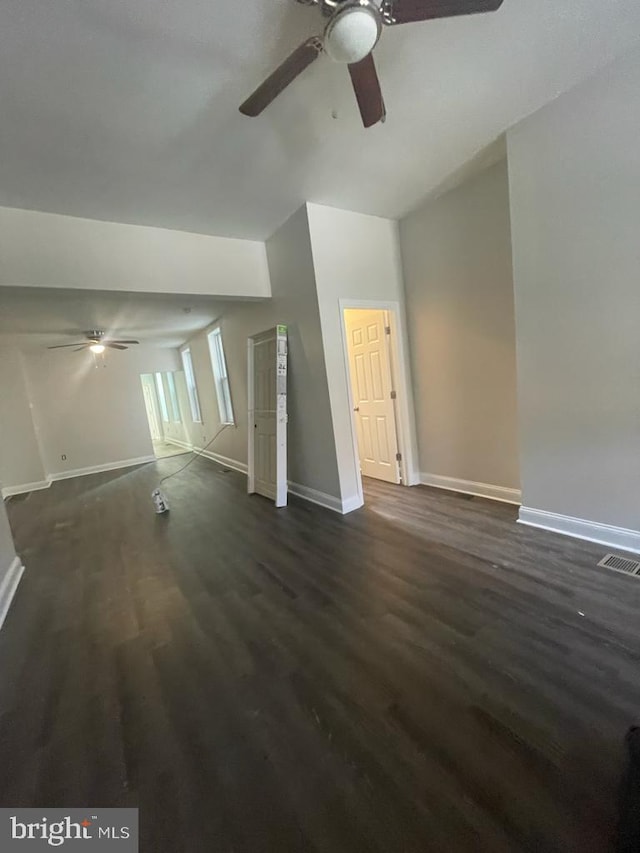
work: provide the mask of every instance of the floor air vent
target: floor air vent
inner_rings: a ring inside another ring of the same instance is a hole
[[[602,566],[615,571],[630,575],[640,577],[640,561],[618,556],[611,554],[607,554],[597,565]]]

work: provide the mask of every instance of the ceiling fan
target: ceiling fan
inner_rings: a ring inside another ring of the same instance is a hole
[[[89,350],[95,354],[102,354],[106,348],[121,350],[127,350],[129,345],[139,344],[138,340],[114,340],[105,338],[105,331],[91,330],[85,332],[86,341],[48,347],[48,349],[52,349],[74,347],[74,351]]]
[[[258,116],[303,70],[325,51],[333,60],[347,65],[365,129],[386,118],[386,111],[372,54],[384,26],[496,11],[504,0],[297,0],[304,5],[319,5],[324,16],[328,19],[322,36],[311,37],[298,47],[255,91],[239,108],[242,114],[252,117]]]

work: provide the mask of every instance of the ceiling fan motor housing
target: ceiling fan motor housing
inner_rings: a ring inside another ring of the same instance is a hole
[[[382,17],[380,11],[380,4],[374,0],[343,0],[339,2],[332,0],[323,0],[323,12],[331,16],[324,30],[324,49],[333,60],[343,63],[353,64],[361,61],[371,52],[379,40],[382,29]]]

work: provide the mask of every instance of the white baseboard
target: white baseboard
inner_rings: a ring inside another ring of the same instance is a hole
[[[424,473],[420,473],[420,480],[421,484],[446,490],[468,494],[517,505],[521,504],[521,490],[501,486]]]
[[[342,514],[347,514],[360,508],[364,506],[364,502],[363,498],[359,495],[355,495],[342,501]]]
[[[613,548],[640,553],[640,531],[590,521],[578,518],[526,507],[520,507],[518,523],[585,540]]]
[[[345,514],[362,506],[362,501],[358,496],[343,502],[339,498],[303,485],[289,481],[288,490],[291,494],[318,505],[339,513]],[[204,451],[197,447],[177,439],[164,439],[169,443],[194,451],[199,452],[201,456],[229,468],[239,472],[246,476],[248,472],[247,464],[208,450]]]
[[[47,478],[46,480],[5,487],[2,488],[2,497],[5,498],[12,496],[49,488],[51,484],[51,478]]]
[[[246,464],[214,452],[215,451],[205,450],[202,448],[181,440],[172,438],[165,438],[166,442],[196,453],[199,455],[224,466],[230,468],[246,475],[248,472],[248,468]]]
[[[200,448],[194,447],[193,450],[198,452],[203,456],[228,468],[230,468],[246,475],[248,472],[248,468],[247,464],[227,457],[208,450],[200,450]]]
[[[77,477],[135,466],[157,461],[155,455],[139,457],[83,468],[54,473],[49,475],[50,480],[57,481]]]
[[[183,441],[179,439],[165,437],[164,440],[165,443],[172,444],[190,451],[194,449],[192,444],[188,442]]]
[[[14,597],[21,578],[24,571],[24,567],[21,562],[20,558],[16,556],[9,567],[4,577],[0,582],[0,629],[1,629]]]
[[[343,501],[339,498],[309,487],[289,481],[288,485],[288,489],[291,494],[320,506],[341,514],[345,514],[357,508],[362,505],[362,501],[357,497],[348,501]],[[357,506],[353,503],[358,501]]]

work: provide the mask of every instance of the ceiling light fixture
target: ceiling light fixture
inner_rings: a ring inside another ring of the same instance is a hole
[[[97,343],[93,344],[88,348],[95,354],[100,354],[104,352],[105,348],[105,346],[101,344]]]
[[[324,48],[329,56],[337,62],[352,64],[359,62],[371,52],[379,40],[382,27],[380,13],[377,6],[373,0],[346,0],[339,11],[333,16],[327,25],[324,35]]]

